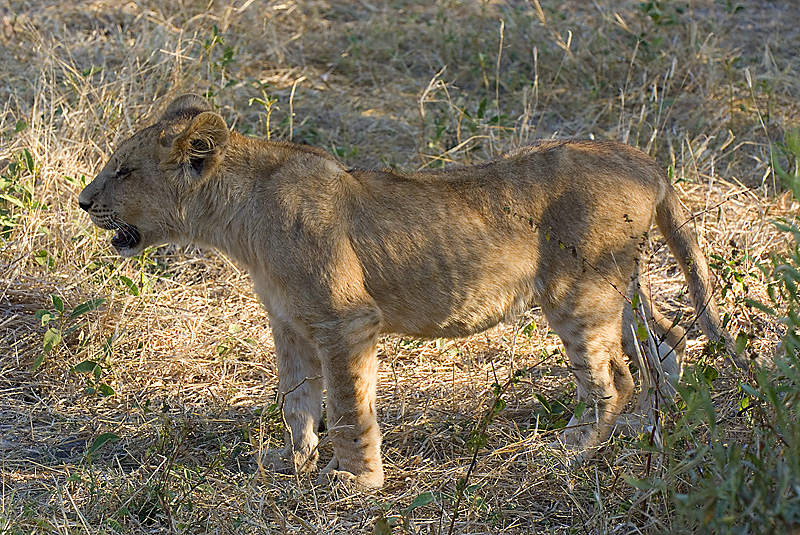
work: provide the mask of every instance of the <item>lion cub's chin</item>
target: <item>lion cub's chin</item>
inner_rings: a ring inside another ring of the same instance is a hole
[[[116,246],[115,249],[120,256],[125,258],[129,258],[134,257],[142,253],[144,249],[143,247],[128,248],[128,247],[121,248]]]

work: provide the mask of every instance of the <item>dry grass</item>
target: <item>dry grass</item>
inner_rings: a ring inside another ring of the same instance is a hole
[[[536,395],[570,404],[574,391],[557,343],[537,314],[467,340],[422,342],[387,337],[381,345],[380,410],[388,484],[374,496],[345,495],[314,486],[312,480],[262,472],[250,454],[281,437],[278,421],[269,410],[277,383],[271,336],[246,274],[212,251],[158,250],[140,261],[116,259],[101,232],[76,208],[76,193],[121,140],[148,121],[171,98],[185,91],[210,92],[222,115],[241,132],[307,141],[331,150],[349,165],[415,168],[481,160],[534,138],[575,136],[626,141],[648,151],[673,170],[683,201],[698,215],[696,228],[708,252],[737,260],[752,298],[764,297],[766,289],[753,264],[783,244],[770,221],[795,210],[777,188],[767,166],[771,148],[798,119],[797,25],[800,9],[794,2],[747,3],[741,12],[722,1],[660,2],[649,12],[638,2],[522,1],[456,2],[279,1],[92,3],[1,2],[0,156],[6,177],[26,149],[36,169],[19,173],[15,183],[30,185],[30,194],[5,185],[3,193],[23,199],[24,208],[1,202],[11,214],[0,243],[0,461],[2,476],[0,533],[371,533],[380,515],[399,516],[419,496],[432,491],[438,499],[409,513],[411,533],[447,533],[455,512],[451,497],[471,458],[465,441],[491,402],[491,383],[506,381],[516,369],[530,368],[524,379],[506,394],[507,407],[493,421],[470,483],[476,485],[458,510],[453,533],[634,533],[671,531],[671,506],[660,494],[642,494],[624,481],[658,465],[633,442],[614,438],[595,460],[573,473],[561,470],[546,448],[550,424]],[[772,320],[742,305],[745,288],[734,283],[723,301],[733,332],[746,331],[758,356],[770,356],[781,330]],[[62,327],[78,326],[32,371],[46,331],[34,312],[53,307],[50,295],[60,296],[68,309],[100,296],[108,303]],[[657,243],[648,265],[654,291],[666,312],[691,314],[677,267]],[[719,410],[737,431],[735,377],[719,362],[723,375],[715,392]],[[103,365],[99,378],[70,370],[87,359]],[[91,452],[94,439],[109,431],[120,437]],[[86,393],[97,382],[113,388],[113,397]],[[703,345],[695,329],[688,349],[696,360]],[[250,98],[275,98],[272,113]]]

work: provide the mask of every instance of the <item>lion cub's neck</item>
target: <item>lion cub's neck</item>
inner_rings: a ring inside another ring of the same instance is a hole
[[[265,239],[283,242],[293,223],[310,209],[315,212],[335,210],[337,193],[348,176],[343,166],[329,154],[317,148],[285,142],[272,142],[245,137],[233,132],[225,156],[215,170],[210,170],[199,187],[192,188],[184,198],[180,213],[185,241],[213,247],[252,269],[263,266],[272,252],[269,243],[263,243]]]

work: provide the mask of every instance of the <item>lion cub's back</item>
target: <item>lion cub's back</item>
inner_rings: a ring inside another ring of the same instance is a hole
[[[637,238],[649,230],[655,204],[662,194],[664,184],[660,169],[641,153],[623,145],[591,142],[544,142],[520,149],[487,164],[405,175],[390,171],[350,171],[361,187],[357,202],[353,203],[350,239],[363,267],[367,289],[382,309],[387,330],[425,336],[464,335],[486,328],[533,301],[551,288],[551,274],[561,273],[561,278],[579,277],[585,260],[601,265],[613,257],[636,255]]]

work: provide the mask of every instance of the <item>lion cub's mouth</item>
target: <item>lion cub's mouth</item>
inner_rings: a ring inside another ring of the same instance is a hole
[[[139,245],[141,239],[141,235],[138,229],[133,226],[125,224],[116,224],[116,232],[111,241],[112,246],[119,250],[132,249]]]

